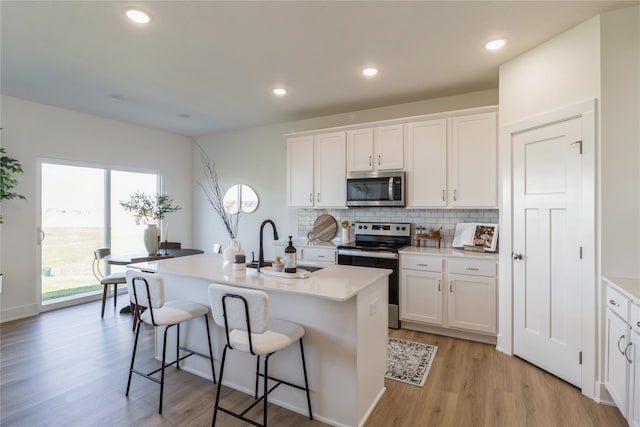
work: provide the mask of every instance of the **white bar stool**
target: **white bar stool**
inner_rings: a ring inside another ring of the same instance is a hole
[[[164,282],[162,276],[158,274],[141,272],[134,270],[127,270],[126,275],[128,289],[130,296],[135,304],[139,321],[137,325],[126,392],[128,397],[133,373],[134,373],[160,384],[159,413],[162,413],[165,368],[174,364],[179,369],[179,362],[194,354],[210,360],[214,384],[216,382],[211,345],[211,340],[208,319],[209,308],[204,305],[188,301],[171,301],[165,302],[164,289]],[[156,327],[164,327],[164,334],[161,367],[148,373],[134,369],[134,364],[140,329],[142,323],[146,323]],[[206,326],[208,343],[208,355],[200,353],[180,345],[180,324],[203,315]],[[172,326],[176,326],[177,335],[176,340],[176,359],[166,364],[167,332]],[[160,379],[152,376],[160,371]],[[140,309],[141,305],[147,308],[143,313]],[[180,357],[180,351],[188,353]]]
[[[214,319],[217,325],[225,328],[226,342],[223,352],[212,426],[215,426],[218,410],[222,411],[246,422],[258,426],[267,426],[267,395],[281,384],[287,385],[305,391],[307,400],[310,420],[313,420],[302,338],[305,332],[302,327],[294,323],[282,320],[268,319],[268,312],[269,296],[262,291],[230,286],[214,283],[209,286],[208,291]],[[228,349],[241,351],[257,356],[255,401],[240,413],[235,413],[219,405],[223,373]],[[299,341],[304,377],[304,387],[272,377],[268,375],[268,362],[270,357],[278,351],[296,342]],[[244,416],[246,413],[261,402],[263,402],[263,425]],[[259,377],[263,377],[263,396],[258,399],[258,389]],[[264,374],[259,373],[261,355],[264,355]],[[276,381],[275,385],[268,389],[268,380]]]

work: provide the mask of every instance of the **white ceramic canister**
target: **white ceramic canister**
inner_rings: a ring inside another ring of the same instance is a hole
[[[223,257],[226,263],[233,263],[235,259],[236,255],[244,255],[244,252],[242,248],[239,240],[234,238],[229,238],[229,245],[223,252]]]

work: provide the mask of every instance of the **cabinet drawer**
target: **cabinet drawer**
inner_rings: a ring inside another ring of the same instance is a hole
[[[491,262],[474,260],[449,260],[447,264],[448,268],[448,273],[492,277],[496,277],[497,264],[495,262]]]
[[[630,316],[631,326],[636,332],[640,333],[640,305],[636,304],[631,304],[631,309]],[[636,351],[640,351],[640,348]]]
[[[406,269],[419,270],[437,272],[442,272],[443,259],[438,257],[415,255],[401,255],[401,268]]]
[[[606,293],[606,304],[608,308],[620,316],[625,322],[629,322],[629,309],[630,301],[622,294],[615,289],[608,285]]]
[[[308,248],[301,248],[302,260],[307,261],[316,261],[321,262],[336,263],[336,251],[330,249]]]

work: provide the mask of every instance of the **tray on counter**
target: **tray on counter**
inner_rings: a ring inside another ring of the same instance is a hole
[[[260,269],[260,272],[266,275],[294,279],[300,279],[309,278],[310,272],[306,270],[299,268],[297,269],[296,273],[289,273],[282,271],[277,271],[272,268],[267,266]]]

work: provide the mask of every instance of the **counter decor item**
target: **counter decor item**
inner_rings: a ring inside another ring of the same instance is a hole
[[[120,205],[123,207],[125,211],[133,212],[137,224],[145,224],[147,227],[144,232],[144,242],[148,255],[153,255],[157,254],[159,245],[159,231],[157,222],[164,220],[166,214],[178,211],[181,207],[173,204],[173,199],[166,194],[157,193],[154,195],[149,195],[141,191],[136,191],[128,201],[120,201]],[[168,234],[168,226],[165,229]]]
[[[226,263],[231,263],[235,262],[236,257],[240,256],[244,257],[244,252],[242,248],[241,244],[239,240],[234,238],[230,238],[228,247],[223,251],[223,257]]]
[[[307,234],[308,240],[328,241],[332,240],[336,236],[337,230],[337,223],[336,219],[332,216],[328,214],[325,214],[318,216],[314,222],[313,229]]]
[[[221,187],[215,166],[201,146],[196,144],[200,151],[201,162],[204,174],[204,182],[196,181],[197,186],[201,188],[206,198],[224,225],[231,240],[237,237],[240,214],[243,210],[239,209],[243,202],[236,202],[238,205],[229,204],[229,197],[227,200],[228,204],[225,207],[225,193]],[[257,205],[257,195],[256,197],[256,207]]]
[[[275,258],[275,262],[272,263],[272,267],[274,271],[281,272],[284,270],[284,265],[281,260],[281,258],[280,256],[276,256]]]
[[[440,248],[441,244],[441,236],[440,232],[442,229],[442,227],[438,227],[434,229],[430,229],[428,232],[424,233],[424,227],[418,227],[415,239],[416,240],[415,245],[419,247],[421,245],[421,241],[428,241],[432,240],[435,241],[436,248]]]
[[[289,243],[285,250],[285,258],[284,273],[296,273],[297,263],[297,251],[292,242],[292,236],[288,236],[289,238]]]
[[[351,240],[350,231],[353,225],[352,221],[346,220],[345,220],[341,222],[342,228],[342,244],[345,244],[350,242]]]

